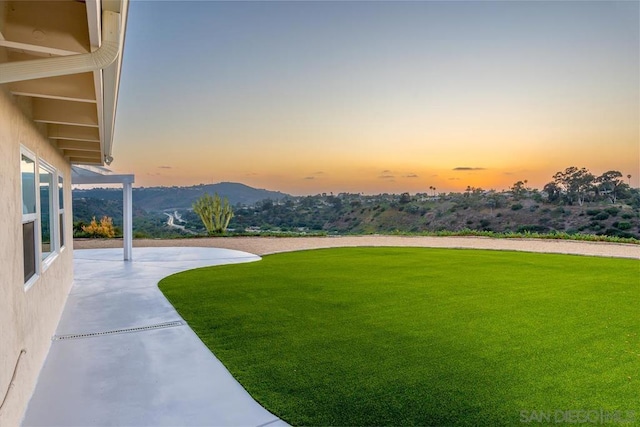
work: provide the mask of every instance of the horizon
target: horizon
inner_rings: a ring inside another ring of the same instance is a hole
[[[383,192],[377,193],[353,192],[343,192],[321,191],[316,193],[300,194],[286,193],[285,190],[260,187],[255,187],[246,183],[230,181],[221,181],[212,183],[200,183],[185,185],[134,185],[132,189],[165,188],[184,188],[225,184],[241,185],[256,190],[282,193],[286,196],[299,197],[347,194],[367,196],[376,196],[386,194],[400,195],[406,191],[396,192]],[[116,190],[121,190],[122,186],[119,184],[73,184],[71,190],[111,189]],[[437,195],[453,193],[464,193],[466,189],[441,191],[435,188],[431,189],[428,186],[425,191],[407,192],[411,195],[420,194],[431,194],[432,190]],[[469,186],[476,189],[480,189],[484,191],[494,191],[498,193],[511,191],[511,187],[502,189],[477,187]],[[533,190],[544,191],[542,186],[538,187],[527,184],[527,188]],[[514,181],[511,185],[515,184],[518,181]],[[623,175],[622,179],[628,179]],[[596,177],[601,174],[594,174]],[[628,184],[628,180],[623,184]],[[630,189],[635,189],[631,185]]]
[[[312,195],[324,193],[423,193],[433,186],[443,192],[461,192],[468,186],[503,191],[516,182],[528,180],[530,186],[541,189],[556,173],[571,165],[584,166],[596,175],[613,169],[632,176],[631,187],[640,186],[640,3],[623,1],[556,2],[131,2],[115,134],[113,170],[135,174],[138,186],[188,186],[217,181],[240,182],[255,188],[273,188],[292,195]]]

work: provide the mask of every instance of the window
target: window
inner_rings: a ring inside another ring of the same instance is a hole
[[[39,170],[39,192],[41,233],[40,237],[41,245],[41,259],[43,260],[49,257],[55,251],[55,244],[52,237],[55,236],[55,229],[53,204],[54,200],[53,189],[53,171],[44,165],[40,165]]]
[[[21,162],[22,224],[24,278],[25,288],[29,288],[37,279],[38,275],[51,263],[60,249],[64,244],[64,177],[53,168],[23,147],[21,147]]]
[[[64,180],[63,176],[59,175],[58,178],[58,192],[59,214],[59,245],[61,249],[65,245],[64,234],[65,229],[64,227],[65,223],[64,218]]]
[[[21,168],[22,206],[23,249],[24,257],[24,282],[25,284],[36,275],[37,270],[36,253],[36,248],[37,244],[36,237],[37,222],[36,183],[36,166],[34,158],[28,153],[23,151],[21,155]]]

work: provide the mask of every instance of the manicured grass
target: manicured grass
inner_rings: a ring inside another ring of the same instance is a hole
[[[209,348],[252,395],[269,410],[293,425],[512,425],[521,423],[522,411],[574,410],[635,411],[636,420],[640,422],[640,264],[637,260],[493,251],[410,248],[340,248],[269,255],[260,262],[198,269],[170,276],[159,283],[162,291]]]

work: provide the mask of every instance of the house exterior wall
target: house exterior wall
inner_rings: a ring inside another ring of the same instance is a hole
[[[19,424],[36,383],[37,377],[46,356],[73,280],[71,188],[71,172],[69,164],[60,153],[44,136],[44,125],[32,122],[29,102],[8,93],[5,87],[0,86],[0,236],[0,402],[7,397],[0,411],[0,426],[11,426]],[[26,290],[24,284],[22,222],[22,202],[20,161],[21,145],[61,173],[64,178],[65,236],[66,247],[62,248],[47,268],[42,270],[34,284]],[[15,371],[13,386],[9,387]],[[20,357],[21,350],[27,351]]]

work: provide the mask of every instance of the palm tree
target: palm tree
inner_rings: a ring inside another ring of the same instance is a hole
[[[629,186],[630,188],[630,184],[631,174],[629,174],[627,175]]]

